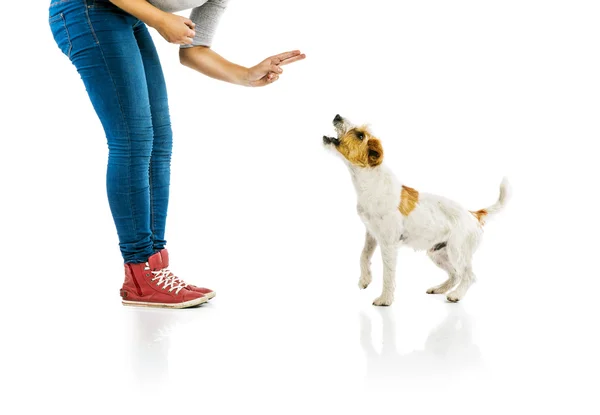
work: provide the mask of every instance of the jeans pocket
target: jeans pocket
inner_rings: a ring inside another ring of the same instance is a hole
[[[53,37],[59,48],[66,56],[70,58],[72,46],[65,20],[63,13],[58,14],[49,18],[49,25],[52,32]]]

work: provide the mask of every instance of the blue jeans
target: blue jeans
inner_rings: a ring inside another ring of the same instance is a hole
[[[109,150],[106,185],[110,207],[118,235],[120,248],[125,262],[144,263],[150,255],[165,247],[165,230],[169,193],[172,134],[165,81],[154,44],[145,24],[106,0],[52,0],[49,10],[49,24],[54,38],[59,48],[71,61],[80,75],[95,110],[104,128]]]

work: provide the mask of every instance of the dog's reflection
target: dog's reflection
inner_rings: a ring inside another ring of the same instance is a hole
[[[155,384],[163,384],[168,381],[169,366],[168,361],[168,354],[170,346],[170,336],[179,329],[180,325],[185,324],[194,318],[195,313],[193,309],[185,310],[174,310],[131,307],[127,309],[131,336],[131,363],[135,379],[142,385]]]
[[[392,377],[439,376],[454,375],[467,370],[475,370],[481,367],[482,361],[479,349],[473,342],[471,318],[459,304],[447,304],[447,317],[429,333],[423,349],[403,354],[398,353],[396,345],[396,332],[398,328],[402,331],[402,325],[396,325],[393,308],[376,307],[382,321],[382,350],[378,353],[373,344],[371,318],[364,312],[360,314],[361,336],[361,345],[367,359],[367,378],[378,379]]]

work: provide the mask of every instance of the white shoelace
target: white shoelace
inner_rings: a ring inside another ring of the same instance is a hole
[[[170,286],[169,292],[175,291],[177,295],[181,289],[186,288],[187,284],[176,276],[167,268],[164,268],[158,271],[151,271],[154,276],[151,281],[157,281],[156,284],[160,287],[162,284],[166,290]]]

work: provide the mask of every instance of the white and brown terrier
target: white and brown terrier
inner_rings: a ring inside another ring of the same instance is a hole
[[[426,291],[430,294],[447,294],[447,301],[456,302],[463,298],[475,278],[472,269],[472,257],[480,242],[484,221],[498,213],[505,205],[509,196],[509,184],[505,177],[501,183],[499,199],[493,206],[476,211],[469,211],[455,202],[440,196],[419,192],[400,183],[390,169],[383,164],[383,149],[380,141],[369,133],[368,128],[355,126],[337,114],[333,121],[338,138],[323,136],[323,143],[342,156],[350,171],[353,183],[357,193],[357,211],[366,228],[365,244],[361,257],[361,275],[358,286],[363,289],[369,285],[372,279],[369,262],[378,243],[380,247],[384,268],[382,294],[373,301],[376,306],[391,305],[394,299],[397,254],[399,246],[408,246],[417,250],[425,250],[435,264],[448,273],[448,280]]]

